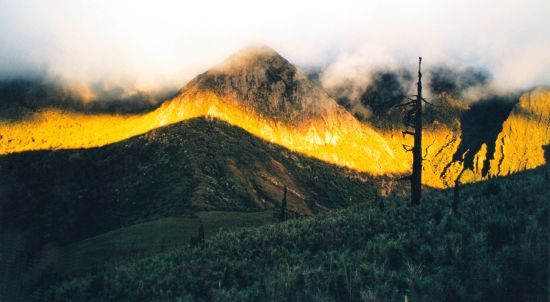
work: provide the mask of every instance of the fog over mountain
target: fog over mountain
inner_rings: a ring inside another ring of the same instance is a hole
[[[322,66],[324,70],[323,81],[329,85],[343,80],[370,81],[364,74],[382,68],[413,68],[419,55],[425,56],[427,66],[445,64],[459,68],[470,66],[487,70],[498,87],[505,89],[525,88],[550,83],[550,28],[544,24],[550,8],[550,2],[544,0],[510,1],[444,1],[426,0],[413,2],[400,0],[382,1],[277,1],[261,2],[242,0],[228,2],[215,0],[190,2],[172,1],[105,1],[34,0],[22,1],[0,0],[0,76],[2,80],[33,76],[68,84],[89,98],[100,97],[111,90],[124,96],[179,87],[201,71],[243,46],[252,42],[262,42],[276,49],[293,63],[301,67]]]
[[[233,301],[357,301],[362,300],[417,301],[543,301],[548,295],[548,198],[550,127],[550,88],[535,88],[516,95],[488,65],[431,57],[421,78],[431,104],[413,110],[394,107],[413,91],[416,80],[416,54],[408,54],[385,61],[376,56],[346,66],[342,50],[321,59],[322,47],[312,51],[310,59],[295,52],[292,60],[268,45],[250,44],[222,60],[216,60],[169,96],[141,93],[161,88],[152,85],[162,78],[162,63],[142,70],[128,60],[136,50],[129,49],[118,60],[89,51],[91,66],[71,60],[36,71],[30,62],[28,74],[15,58],[4,65],[17,66],[0,84],[0,243],[0,301]],[[409,174],[420,160],[422,202],[407,202],[408,182],[401,181]],[[403,122],[414,119],[422,128],[422,139],[413,139]],[[224,47],[203,50],[206,56],[225,51]],[[419,156],[413,159],[408,151],[413,142]],[[193,26],[214,28],[204,20],[198,20]],[[293,56],[292,45],[279,47]],[[173,17],[184,18],[190,6]],[[185,71],[173,79],[186,79]],[[139,76],[147,86],[139,86]],[[159,56],[160,61],[174,58]]]

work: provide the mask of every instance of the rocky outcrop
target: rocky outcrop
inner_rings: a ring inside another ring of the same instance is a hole
[[[473,128],[474,139],[465,137],[465,132],[460,133],[457,148],[451,158],[447,153],[448,163],[441,172],[440,178],[445,186],[451,186],[456,179],[465,182],[471,182],[501,176],[534,168],[546,164],[544,149],[550,142],[550,90],[539,88],[530,92],[524,93],[512,106],[510,111],[506,115],[504,120],[494,127],[498,132],[494,133],[494,129],[489,131],[491,135],[487,137],[483,136],[488,132]],[[477,118],[479,123],[486,122],[489,118],[494,120],[494,116],[503,112],[487,111]],[[509,106],[509,104],[502,104],[498,106]],[[465,143],[466,138],[469,142]]]
[[[494,157],[490,162],[489,176],[502,176],[529,169],[532,169],[545,164],[545,160],[544,147],[550,144],[550,91],[540,88],[533,91],[523,94],[507,119],[503,124],[503,128],[496,141],[496,145]]]

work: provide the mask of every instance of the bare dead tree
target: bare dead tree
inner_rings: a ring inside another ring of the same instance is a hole
[[[403,135],[411,135],[414,139],[414,146],[403,144],[405,150],[413,153],[413,157],[412,174],[403,179],[409,179],[411,184],[411,205],[418,205],[421,200],[422,162],[423,159],[422,154],[422,114],[423,104],[428,102],[422,97],[422,75],[421,68],[422,58],[419,57],[417,90],[417,94],[406,98],[406,102],[398,105],[395,107],[406,107],[405,115],[403,119],[406,128],[403,132]]]

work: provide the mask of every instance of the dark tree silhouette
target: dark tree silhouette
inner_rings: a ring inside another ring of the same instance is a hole
[[[286,220],[287,216],[287,188],[285,185],[284,189],[284,193],[281,205],[280,220],[282,222]]]
[[[422,77],[421,66],[422,58],[419,56],[418,80],[417,85],[417,94],[411,97],[407,97],[407,102],[398,105],[395,107],[406,107],[406,113],[403,121],[406,127],[406,131],[403,131],[403,135],[410,135],[414,137],[414,146],[409,146],[404,144],[403,146],[407,151],[411,151],[413,155],[412,175],[405,178],[410,179],[411,187],[411,204],[416,205],[420,203],[421,199],[422,162],[422,111],[423,103],[427,101],[422,96]]]
[[[198,229],[198,244],[200,245],[204,245],[205,241],[204,226],[201,220]]]
[[[454,214],[457,218],[459,214],[458,211],[458,207],[460,200],[460,181],[457,179],[455,182],[453,197],[452,210],[453,216]]]

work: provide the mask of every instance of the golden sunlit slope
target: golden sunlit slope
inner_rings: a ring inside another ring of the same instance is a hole
[[[242,128],[263,139],[323,160],[374,174],[401,173],[407,171],[409,164],[399,142],[360,123],[324,92],[287,61],[272,50],[262,46],[245,49],[192,81],[173,99],[166,102],[157,110],[142,116],[129,116],[87,115],[49,111],[39,113],[29,120],[1,125],[0,130],[3,135],[0,150],[3,154],[30,150],[96,147],[137,135],[158,127],[200,116],[216,118]]]
[[[1,141],[0,148],[1,154],[33,150],[87,148],[101,146],[147,132],[151,129],[196,117],[203,116],[220,119],[245,130],[263,139],[316,158],[329,162],[378,175],[390,173],[406,173],[410,166],[410,155],[402,149],[403,140],[400,135],[382,133],[358,122],[349,115],[340,116],[338,121],[320,119],[294,126],[262,117],[249,108],[245,108],[236,100],[228,98],[220,98],[209,91],[193,93],[185,93],[164,104],[156,111],[143,115],[118,116],[114,115],[88,115],[50,110],[35,114],[32,118],[21,122],[0,124]],[[436,132],[426,132],[426,138],[431,146],[427,148],[427,157],[444,162],[445,158],[441,159],[442,152],[432,154],[430,150],[441,150],[449,139],[456,139],[455,134],[443,130]]]
[[[409,154],[403,151],[401,135],[392,135],[378,132],[371,128],[358,122],[348,115],[341,116],[339,121],[313,120],[298,126],[291,126],[285,123],[271,120],[260,116],[250,109],[239,106],[238,101],[227,98],[221,99],[211,92],[187,93],[167,102],[155,111],[141,116],[91,115],[78,114],[51,110],[35,114],[31,119],[15,123],[0,124],[1,141],[0,150],[1,154],[33,150],[86,148],[101,146],[137,135],[158,127],[200,116],[206,116],[219,119],[241,128],[265,140],[322,160],[377,175],[389,173],[404,173],[409,170],[410,163]],[[432,146],[426,150],[438,150],[448,144],[447,139],[457,139],[452,133],[441,132],[427,132],[426,137]],[[437,156],[427,155],[435,160],[444,153],[439,152]],[[442,186],[429,181],[430,184]],[[445,158],[438,160],[445,162]]]
[[[148,118],[143,116],[122,116],[106,114],[96,115],[88,115],[79,113],[67,112],[53,109],[35,113],[29,118],[21,121],[8,123],[0,123],[0,153],[4,154],[34,150],[46,150],[65,149],[97,147],[125,139],[132,136],[140,134],[157,127],[152,123],[147,123]]]
[[[510,115],[503,125],[503,129],[497,138],[494,159],[490,159],[490,165],[489,176],[495,176],[506,175],[528,169],[532,169],[545,164],[545,157],[543,146],[550,145],[550,91],[541,89],[538,89],[522,95],[517,105],[515,106]]]
[[[387,138],[373,129],[359,123],[348,113],[327,119],[313,119],[297,125],[290,125],[284,122],[273,120],[257,114],[253,109],[242,106],[237,99],[221,98],[210,92],[193,92],[180,95],[160,108],[160,114],[161,120],[169,123],[180,120],[185,114],[185,108],[191,104],[194,108],[204,108],[204,115],[222,120],[239,127],[267,141],[281,145],[298,152],[323,160],[362,171],[366,171],[376,175],[388,173],[402,173],[408,169],[408,164],[402,161],[403,155],[394,147],[395,142]]]
[[[1,154],[34,150],[85,148],[101,146],[137,135],[158,127],[200,116],[205,116],[222,120],[239,127],[263,139],[320,159],[359,170],[379,174],[391,172],[399,173],[408,170],[408,164],[403,161],[404,155],[400,148],[396,148],[399,141],[390,139],[370,128],[359,123],[349,116],[348,122],[331,120],[327,125],[326,120],[313,120],[298,126],[291,126],[285,123],[265,118],[257,114],[252,110],[239,105],[239,101],[228,98],[220,98],[209,91],[194,93],[187,93],[167,102],[155,111],[144,115],[119,116],[113,115],[88,115],[50,110],[34,114],[32,118],[20,122],[0,124],[1,141],[0,148]]]
[[[64,149],[98,147],[141,134],[153,129],[192,118],[204,116],[219,119],[241,128],[265,140],[318,159],[375,175],[408,173],[411,165],[411,155],[403,149],[402,145],[412,143],[404,140],[401,132],[385,132],[359,122],[286,60],[270,49],[263,47],[256,47],[242,51],[209,71],[200,75],[183,88],[176,97],[164,103],[155,111],[141,115],[88,115],[50,110],[34,114],[30,119],[9,123],[0,123],[0,154],[45,149]],[[506,123],[497,143],[497,151],[493,160],[500,164],[491,164],[491,173],[485,176],[481,173],[487,147],[481,149],[476,156],[473,176],[462,181],[473,181],[485,177],[505,174],[535,167],[545,163],[541,145],[548,144],[550,139],[548,115],[550,104],[550,91],[537,91],[523,96]],[[464,163],[452,160],[462,139],[460,133],[441,125],[436,127],[429,127],[424,133],[424,167],[423,182],[433,187],[444,187],[452,185],[464,168]]]
[[[472,167],[466,167],[464,160],[454,160],[450,157],[440,163],[449,163],[439,170],[441,184],[445,186],[451,186],[457,178],[462,182],[472,182],[498,176],[505,176],[517,172],[538,167],[546,163],[543,147],[550,144],[550,90],[539,88],[522,95],[502,125],[502,129],[494,141],[483,143],[473,157]],[[461,137],[457,137],[450,145],[455,149],[450,154],[456,153]],[[490,152],[487,143],[494,143],[494,152]],[[470,150],[466,150],[460,157],[464,158]],[[431,167],[443,167],[432,163],[427,169]],[[433,183],[434,179],[426,183]]]

